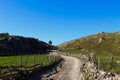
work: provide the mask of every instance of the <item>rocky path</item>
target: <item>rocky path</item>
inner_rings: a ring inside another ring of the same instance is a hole
[[[84,80],[84,78],[81,71],[80,72],[80,68],[82,65],[79,59],[75,58],[76,57],[64,56],[66,55],[61,55],[61,57],[65,60],[61,62],[63,63],[61,63],[55,68],[51,69],[51,71],[49,71],[45,74],[41,76],[43,77],[39,76],[41,75],[37,73],[38,74],[33,74],[35,75],[31,78],[27,80]]]
[[[81,63],[79,59],[72,57],[66,56],[62,56],[65,60],[66,61],[65,64],[66,68],[62,69],[64,70],[63,73],[61,73],[58,79],[67,80],[83,80],[83,76],[80,70]]]
[[[67,56],[63,56],[63,55],[60,57],[64,58],[64,62],[62,67],[59,72],[55,74],[50,76],[51,79],[56,80],[84,80],[83,76],[80,70],[81,63],[79,59],[73,57]]]

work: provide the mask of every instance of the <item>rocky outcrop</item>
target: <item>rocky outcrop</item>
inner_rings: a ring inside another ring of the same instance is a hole
[[[8,37],[1,38],[0,41],[0,55],[14,55],[23,54],[21,55],[26,54],[32,54],[45,53],[49,51],[47,50],[56,49],[55,47],[42,41],[40,41],[37,39],[28,37],[16,36],[6,36]]]

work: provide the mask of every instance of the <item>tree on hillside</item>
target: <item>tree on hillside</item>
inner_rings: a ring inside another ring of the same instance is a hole
[[[51,40],[48,42],[51,46],[52,45],[52,41]]]

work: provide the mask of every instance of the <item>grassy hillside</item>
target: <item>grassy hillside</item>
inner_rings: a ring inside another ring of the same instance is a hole
[[[108,71],[120,73],[120,62],[119,64],[120,60],[120,32],[110,33],[103,32],[101,33],[97,33],[99,34],[92,35],[82,38],[77,39],[69,42],[68,41],[66,45],[66,42],[65,45],[63,44],[65,43],[61,44],[64,45],[65,46],[61,46],[60,45],[60,49],[61,51],[73,54],[78,54],[80,53],[85,54],[94,53],[96,57],[96,63],[99,58],[100,62],[100,68],[105,70]]]
[[[113,33],[109,33],[101,32],[103,33],[99,33],[95,35],[88,36],[83,38],[77,39],[71,42],[66,44],[66,46],[64,45],[65,46],[61,46],[61,50],[66,51],[71,51],[75,52],[73,51],[82,52],[87,52],[85,53],[90,52],[92,52],[98,54],[111,54],[120,55],[120,32]]]

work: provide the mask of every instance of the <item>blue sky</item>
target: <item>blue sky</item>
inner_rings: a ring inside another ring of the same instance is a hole
[[[20,35],[28,37],[34,37],[44,41],[47,42],[50,40],[52,40],[55,45],[59,44],[63,42],[86,36],[104,31],[105,32],[113,32],[120,31],[120,1],[118,0],[0,0],[0,32],[8,32],[12,35]]]

